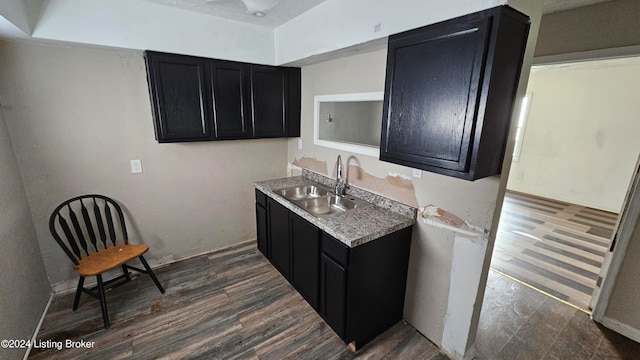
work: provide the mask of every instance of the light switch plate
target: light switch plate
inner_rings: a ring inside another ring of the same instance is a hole
[[[130,161],[131,167],[131,173],[136,174],[143,173],[141,160],[132,160]]]

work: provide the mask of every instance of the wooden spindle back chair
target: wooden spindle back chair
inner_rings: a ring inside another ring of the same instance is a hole
[[[78,270],[80,276],[72,310],[77,310],[82,291],[100,300],[103,320],[105,329],[110,327],[105,296],[105,290],[125,283],[131,280],[129,269],[149,275],[162,294],[166,292],[142,255],[149,250],[148,245],[139,245],[129,244],[125,221],[122,209],[114,200],[102,195],[93,194],[75,197],[60,204],[52,213],[49,223],[50,230],[54,238],[73,263],[73,268]],[[104,282],[101,274],[119,267],[123,270],[123,275]],[[84,281],[86,276],[96,276],[97,286],[90,289],[84,288]],[[126,264],[136,258],[140,260],[145,269],[141,269]]]

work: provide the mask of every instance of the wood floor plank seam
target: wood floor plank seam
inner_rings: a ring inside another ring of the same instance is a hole
[[[587,308],[601,265],[610,243],[610,237],[614,230],[617,220],[615,214],[577,205],[510,191],[507,191],[499,223],[494,250],[495,261],[491,265],[515,277],[520,276],[538,286],[543,286],[544,290],[567,300],[575,302],[578,307]]]
[[[254,243],[176,262],[154,270],[167,292],[161,296],[150,279],[141,277],[108,293],[110,309],[113,320],[110,330],[104,330],[98,302],[93,299],[83,300],[77,311],[71,311],[73,293],[54,298],[37,337],[56,341],[67,339],[96,341],[93,349],[33,349],[29,359],[227,359],[280,360],[297,359],[347,360],[356,359],[443,360],[447,357],[433,344],[406,322],[400,322],[354,354],[348,348],[294,289],[257,250]],[[640,345],[593,323],[585,313],[490,270],[488,277],[475,346],[478,359],[573,359],[572,354],[579,354],[581,358],[640,359]],[[578,292],[567,289],[568,298],[571,302]],[[495,246],[507,249],[512,247],[500,245],[497,239]],[[546,329],[553,325],[551,337]],[[495,257],[497,262],[508,264]],[[501,236],[509,235],[502,230]],[[554,284],[546,279],[545,284]]]

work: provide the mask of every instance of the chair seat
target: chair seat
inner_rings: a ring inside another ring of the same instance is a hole
[[[95,276],[104,272],[120,266],[142,255],[148,251],[149,247],[147,245],[120,244],[108,247],[97,252],[86,256],[79,260],[79,265],[73,267],[79,271],[81,276]]]

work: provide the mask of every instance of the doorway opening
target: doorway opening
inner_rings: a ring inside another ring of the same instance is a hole
[[[633,140],[633,134],[640,132],[640,125],[637,121],[640,106],[632,94],[640,85],[640,58],[625,58],[533,67],[527,93],[531,94],[525,124],[520,124],[514,159],[511,168],[490,269],[589,313],[589,305],[602,265],[618,220],[618,216],[640,152],[640,143]]]

